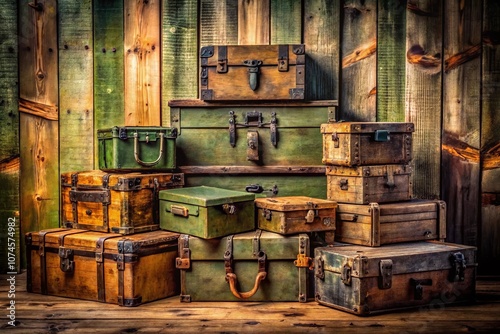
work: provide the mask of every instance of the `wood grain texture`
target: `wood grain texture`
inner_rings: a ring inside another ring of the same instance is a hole
[[[125,125],[132,126],[159,126],[161,122],[160,59],[161,54],[160,43],[161,28],[160,23],[160,0],[152,1],[134,0],[136,1],[124,1],[125,16],[124,21],[124,46],[125,52],[124,69],[125,113]]]
[[[342,83],[340,87],[340,119],[348,121],[376,121],[376,66],[377,30],[377,1],[372,0],[364,1],[354,0],[344,1],[342,17],[341,53],[342,63],[341,71]]]
[[[378,18],[377,29],[377,84],[376,93],[377,113],[376,117],[377,121],[388,122],[404,122],[405,118],[405,102],[404,98],[405,86],[405,73],[406,65],[404,52],[406,40],[406,1],[390,0],[392,1],[379,1],[377,11]]]
[[[201,47],[209,45],[223,45],[238,44],[238,2],[234,0],[200,0],[200,45]]]
[[[59,118],[60,146],[60,172],[93,169],[93,149],[94,143],[93,136],[93,52],[92,0],[85,0],[76,2],[61,2],[58,10],[59,20],[59,105],[61,112]]]
[[[169,101],[173,99],[186,99],[198,97],[198,13],[198,0],[188,0],[168,1],[163,2],[162,13],[162,98],[162,126],[170,126],[170,109],[168,106]]]
[[[270,44],[270,0],[238,0],[238,45],[265,45]]]
[[[405,100],[406,106],[406,121],[415,123],[415,132],[413,136],[413,179],[414,195],[418,198],[432,199],[440,197],[440,167],[441,145],[441,98],[442,90],[441,86],[442,74],[442,30],[443,10],[441,2],[423,0],[416,2],[408,3],[406,37],[406,55],[407,59]]]
[[[316,0],[304,0],[303,29],[303,40],[306,47],[306,98],[312,100],[335,99],[339,98],[340,77],[339,76],[340,40],[340,14],[341,12],[340,1]]]
[[[293,0],[270,0],[270,44],[302,44],[302,6],[301,1]]]

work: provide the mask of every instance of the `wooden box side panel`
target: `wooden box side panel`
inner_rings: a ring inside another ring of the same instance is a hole
[[[440,239],[437,221],[436,219],[419,219],[415,220],[411,220],[389,223],[380,223],[380,245],[384,244],[415,241],[432,240]]]
[[[337,220],[335,234],[335,241],[350,243],[359,245],[370,246],[376,246],[376,241],[372,239],[374,226],[371,222],[363,223],[359,221],[348,221],[340,217]]]

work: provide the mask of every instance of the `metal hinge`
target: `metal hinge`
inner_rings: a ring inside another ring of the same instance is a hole
[[[465,279],[466,260],[464,255],[460,252],[457,252],[450,255],[451,266],[451,270],[449,280],[452,282],[464,281]]]
[[[392,284],[392,277],[393,261],[389,259],[385,259],[380,261],[379,265],[380,273],[379,288],[382,289],[387,289],[391,288]]]

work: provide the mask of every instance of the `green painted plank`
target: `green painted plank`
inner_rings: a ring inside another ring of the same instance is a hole
[[[270,13],[271,29],[270,34],[271,40],[271,44],[301,44],[302,40],[302,5],[300,0],[270,0]]]
[[[97,130],[111,127],[115,125],[123,125],[125,120],[124,107],[124,51],[123,47],[124,33],[123,29],[124,19],[124,15],[123,0],[112,0],[100,1],[96,0],[94,3],[94,49],[94,139],[97,138]],[[94,140],[94,165],[97,169],[97,141]]]
[[[405,102],[404,98],[405,86],[405,67],[406,19],[406,1],[394,0],[387,1],[379,1],[378,6],[377,45],[377,121],[384,122],[404,122],[405,118]]]
[[[340,25],[341,1],[319,0],[304,0],[304,10],[303,39],[306,49],[306,96],[308,100],[338,100],[339,96],[340,79],[339,74],[340,48]]]
[[[170,120],[170,109],[167,102],[174,99],[194,99],[198,97],[198,0],[184,0],[170,1],[166,0],[163,4],[162,11],[162,122],[163,126],[169,126]]]
[[[376,54],[377,32],[377,0],[371,0],[364,1],[356,0],[349,0],[344,2],[342,17],[341,55],[342,59],[340,94],[339,102],[340,110],[340,119],[347,121],[376,121]]]
[[[238,45],[238,1],[234,0],[200,0],[200,46],[215,45]]]
[[[64,1],[60,2],[58,14],[59,18],[59,99],[60,113],[59,118],[60,140],[60,173],[92,169],[94,165],[94,158],[93,149],[94,145],[93,122],[93,51],[92,34],[93,30],[92,21],[92,0],[84,0],[80,1]]]

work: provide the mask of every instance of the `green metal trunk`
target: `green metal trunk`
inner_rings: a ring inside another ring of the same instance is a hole
[[[97,131],[98,139],[98,157],[99,169],[106,171],[124,172],[129,171],[160,171],[171,170],[176,167],[176,143],[177,131],[175,128],[157,127],[115,127],[105,129],[100,129]]]
[[[294,301],[305,302],[307,298],[308,274],[306,265],[301,266],[302,262],[297,259],[307,259],[309,255],[309,238],[307,234],[299,234],[291,236],[284,236],[270,232],[258,230],[250,232],[243,233],[218,239],[207,240],[182,234],[179,240],[179,257],[176,264],[181,276],[181,301],[185,302],[196,301]],[[235,288],[230,289],[233,283]]]
[[[200,186],[183,188],[162,190],[159,194],[160,206],[160,228],[171,231],[188,234],[207,239],[220,237],[255,229],[255,214],[254,203],[255,195],[250,193],[230,190],[214,187]]]

